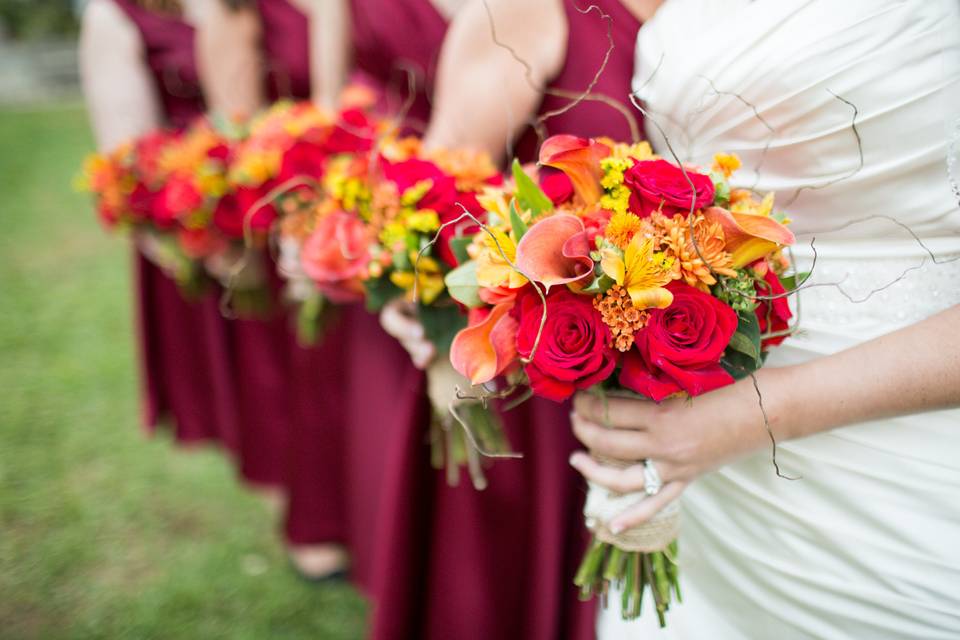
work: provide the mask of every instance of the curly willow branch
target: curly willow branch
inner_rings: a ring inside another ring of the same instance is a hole
[[[519,459],[523,458],[523,454],[518,452],[495,452],[487,450],[481,447],[473,432],[473,430],[459,414],[456,408],[457,404],[451,401],[448,405],[448,411],[461,426],[472,448],[485,457],[499,459]],[[455,391],[460,395],[460,389],[458,384]]]
[[[802,476],[790,476],[783,474],[777,461],[777,453],[778,447],[777,442],[769,422],[768,416],[764,405],[763,398],[756,375],[751,371],[749,374],[758,399],[758,405],[763,417],[764,425],[771,442],[772,452],[772,462],[777,476],[783,479],[790,480],[797,480],[802,478]]]
[[[619,112],[626,120],[630,129],[632,142],[640,142],[640,130],[636,119],[624,105],[610,96],[592,91],[604,72],[615,48],[615,42],[612,35],[613,18],[596,5],[591,5],[583,9],[574,5],[574,8],[584,16],[595,10],[607,24],[607,35],[608,45],[601,64],[585,90],[581,92],[555,88],[539,84],[533,79],[533,70],[529,63],[521,57],[513,47],[499,39],[493,15],[487,0],[483,0],[483,5],[486,11],[491,38],[494,44],[508,52],[515,61],[523,67],[525,79],[529,87],[536,92],[571,100],[565,106],[546,112],[537,118],[531,118],[526,121],[534,130],[538,139],[538,147],[546,137],[545,122],[549,119],[563,114],[574,108],[583,101],[596,101],[607,105]]]
[[[841,287],[844,278],[836,282],[806,284],[813,274],[813,268],[798,286],[782,294],[772,295],[748,294],[732,289],[725,285],[724,281],[718,278],[721,287],[730,294],[757,300],[773,300],[794,295],[803,289],[822,287],[835,287],[850,303],[859,304],[865,302],[874,295],[891,287],[905,278],[910,273],[924,267],[925,259],[920,264],[906,268],[901,274],[892,280],[873,289],[857,299]],[[679,167],[693,194],[687,219],[688,225],[692,225],[695,208],[695,186],[673,147],[664,129],[637,101],[636,95],[631,94],[631,102],[659,131],[672,157]],[[947,259],[938,259],[932,251],[908,225],[892,217],[880,214],[875,214],[851,221],[827,231],[838,231],[855,224],[874,219],[886,219],[906,230],[925,251],[936,265],[960,260],[960,255]],[[853,120],[851,126],[858,144],[859,164],[850,174],[821,185],[805,187],[811,189],[819,189],[853,177],[864,167],[864,160],[861,136],[856,128],[857,108],[852,103],[831,91],[831,95],[852,107],[854,111]],[[714,268],[701,252],[694,234],[691,234],[691,241],[698,256],[711,273],[716,275]],[[809,242],[814,255],[813,266],[817,260],[817,253],[814,245],[815,237]]]
[[[857,142],[858,156],[858,166],[846,175],[838,177],[818,185],[807,185],[799,187],[794,193],[792,197],[783,205],[788,208],[797,199],[802,191],[807,190],[819,190],[852,178],[860,172],[863,168],[865,163],[862,140],[857,124],[857,119],[859,115],[859,109],[854,103],[828,89],[825,90],[833,96],[833,97],[849,106],[853,112],[851,124],[851,128]]]
[[[490,230],[488,226],[467,210],[461,202],[455,204],[462,209],[463,213],[455,219],[442,224],[431,240],[424,245],[418,253],[414,266],[414,284],[413,293],[414,301],[417,301],[417,286],[419,278],[419,264],[420,260],[427,250],[436,244],[443,230],[466,219],[470,219],[486,233],[490,236],[504,261],[515,271],[525,277],[534,288],[541,300],[543,307],[540,324],[529,356],[520,358],[522,363],[527,364],[533,361],[544,330],[547,318],[546,286],[542,291],[539,284],[512,261],[506,254],[495,234]]]
[[[750,188],[752,192],[760,180],[760,171],[766,160],[767,155],[772,144],[776,136],[776,131],[762,115],[759,111],[755,104],[747,100],[742,96],[734,92],[723,91],[717,88],[714,82],[708,77],[704,75],[699,76],[708,83],[715,94],[732,97],[736,99],[753,112],[754,116],[768,131],[769,135],[761,152],[760,158],[754,169],[754,181]]]

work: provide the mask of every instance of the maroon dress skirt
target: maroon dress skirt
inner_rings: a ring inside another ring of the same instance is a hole
[[[213,290],[192,299],[185,298],[174,281],[137,252],[136,259],[136,319],[141,368],[144,424],[151,432],[159,422],[171,421],[177,443],[188,444],[219,442],[231,448],[238,447],[239,428],[237,407],[233,402],[233,385],[230,367],[228,330],[219,310],[218,292]],[[178,18],[151,12],[128,0],[113,0],[139,30],[145,46],[146,61],[152,73],[167,124],[176,127],[185,126],[205,110],[194,58],[194,29]]]
[[[316,345],[304,346],[297,342],[290,314],[280,314],[265,323],[238,321],[236,352],[248,354],[249,361],[264,368],[258,371],[238,368],[242,388],[263,411],[255,427],[250,429],[251,450],[244,460],[275,481],[281,481],[287,498],[283,527],[287,543],[294,545],[312,545],[331,542],[344,543],[347,535],[344,500],[344,456],[343,452],[347,343],[351,325],[345,321],[347,312],[336,312],[326,319],[325,328]],[[259,0],[255,3],[261,19],[268,96],[273,100],[281,98],[309,99],[311,82],[308,22],[304,14],[287,0]],[[281,282],[273,281],[272,293],[280,306]]]
[[[520,639],[593,638],[595,604],[579,601],[572,580],[587,540],[581,514],[586,485],[566,462],[577,445],[569,425],[570,406],[536,399],[502,415],[509,441],[525,458],[518,461],[497,461],[487,472],[489,488],[479,493],[467,482],[449,488],[444,475],[429,468],[429,450],[425,444],[429,407],[423,391],[423,376],[405,359],[388,363],[381,355],[397,346],[374,325],[354,340],[352,368],[379,361],[399,369],[389,374],[395,383],[379,386],[373,398],[368,389],[350,385],[351,411],[362,405],[363,420],[350,421],[352,437],[369,445],[351,454],[352,463],[365,470],[365,494],[379,497],[366,505],[351,498],[361,510],[376,504],[377,513],[367,519],[376,522],[371,590],[375,600],[370,635],[378,640],[409,638]],[[427,121],[433,73],[446,25],[429,1],[352,0],[356,61],[361,70],[403,96],[408,68],[419,73],[410,117]],[[616,47],[594,90],[628,104],[634,43],[639,24],[617,0],[595,2],[609,17],[609,21],[594,11],[582,13],[568,0],[569,42],[566,62],[551,86],[580,92],[591,82],[606,52],[608,25]],[[630,138],[626,121],[610,107],[587,101],[545,123],[549,132]],[[527,137],[517,145],[528,161],[536,149],[536,140]],[[568,101],[547,96],[540,108],[541,114]],[[369,442],[385,443],[390,449],[384,452],[370,447]],[[349,485],[351,496],[360,488]]]

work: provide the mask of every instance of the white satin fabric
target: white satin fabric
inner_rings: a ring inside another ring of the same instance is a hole
[[[960,261],[946,262],[960,253],[960,205],[948,177],[949,147],[960,121],[960,9],[954,0],[668,0],[638,36],[636,92],[684,160],[708,165],[714,151],[736,151],[745,163],[738,182],[764,192],[773,190],[800,234],[797,258],[809,266],[811,236],[820,254],[811,282],[838,282],[855,303],[833,285],[809,289],[799,294],[801,333],[773,352],[767,366],[782,366],[833,353],[917,321],[960,302]],[[628,638],[960,638],[960,410],[949,410],[855,425],[778,446],[778,462],[785,473],[803,477],[793,481],[776,478],[769,450],[697,480],[684,494],[680,543],[684,602],[669,611],[667,630],[660,631],[649,608],[639,622],[622,622],[616,605],[601,613],[598,629],[601,640]],[[903,228],[887,220],[850,224],[868,215],[888,215],[909,226],[937,256],[935,262]],[[853,109],[833,93],[856,105],[863,167],[852,127]],[[647,130],[659,153],[669,153],[651,121]],[[814,184],[788,205],[797,188]]]

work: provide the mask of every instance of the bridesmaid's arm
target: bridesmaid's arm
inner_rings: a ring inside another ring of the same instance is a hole
[[[204,3],[202,12],[196,17],[196,53],[198,70],[208,110],[233,117],[248,117],[264,107],[266,102],[261,46],[262,29],[258,15],[252,7],[230,8],[224,0],[216,0]]]
[[[960,406],[960,304],[920,322],[835,354],[790,367],[762,369],[755,374],[770,427],[779,442],[865,421]],[[610,524],[615,528],[627,528],[645,521],[676,496],[696,477],[742,456],[771,447],[753,382],[749,378],[692,400],[676,399],[657,404],[640,400],[609,398],[606,412],[600,399],[582,392],[575,398],[574,432],[592,452],[622,460],[653,459],[665,485],[659,494],[622,514]],[[571,462],[586,478],[619,492],[640,490],[643,485],[642,465],[621,470],[599,464],[582,451],[571,458]]]
[[[299,0],[298,4],[308,17],[309,25],[311,82],[313,102],[325,108],[333,109],[337,107],[340,94],[346,84],[352,60],[351,22],[349,0]]]
[[[503,159],[506,145],[522,128],[534,113],[542,98],[541,88],[559,71],[565,57],[568,25],[561,0],[470,0],[456,15],[445,38],[439,61],[432,117],[424,139],[427,147],[468,147],[487,151],[496,159]],[[508,50],[493,41],[488,10],[493,19],[499,41],[510,47],[530,67],[529,79],[524,67]]]
[[[108,151],[159,126],[161,122],[161,107],[155,84],[145,60],[143,43],[138,29],[116,4],[107,0],[92,0],[84,11],[79,42],[79,58],[82,86],[98,148]]]

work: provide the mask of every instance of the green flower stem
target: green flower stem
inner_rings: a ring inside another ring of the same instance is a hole
[[[645,592],[649,589],[655,603],[660,626],[666,626],[666,617],[673,595],[680,601],[679,572],[675,561],[677,556],[677,544],[675,540],[666,550],[649,553],[626,551],[594,538],[581,563],[574,580],[583,598],[605,596],[613,585],[621,590],[621,615],[626,619],[635,619],[640,616]]]
[[[434,469],[445,470],[447,482],[451,486],[457,486],[459,482],[460,469],[468,465],[469,459],[474,453],[462,427],[449,415],[434,414],[430,428],[431,462]],[[490,410],[478,402],[459,405],[458,412],[462,419],[470,425],[471,431],[478,444],[483,450],[498,453],[506,453],[510,448],[501,424],[497,418]]]

